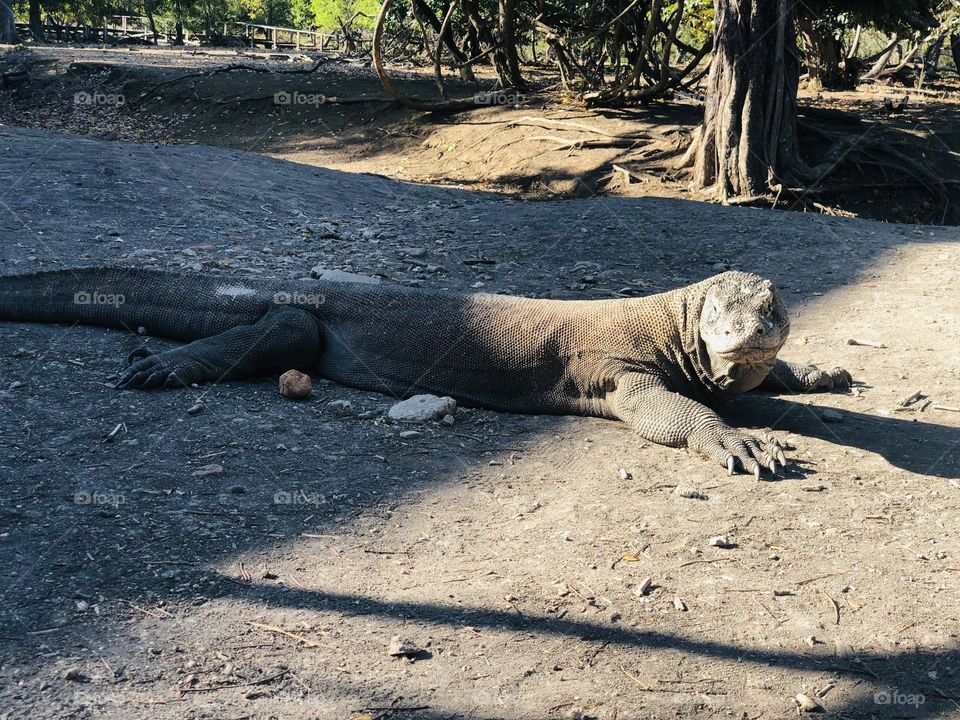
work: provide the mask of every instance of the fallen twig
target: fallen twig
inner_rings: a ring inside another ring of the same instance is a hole
[[[819,590],[824,596],[828,598],[833,606],[835,614],[835,624],[839,625],[841,616],[840,607],[839,603],[828,593],[820,588]]]
[[[241,683],[224,683],[219,685],[213,686],[193,688],[183,688],[179,689],[180,694],[210,692],[225,689],[239,687],[246,687],[266,684],[273,681],[281,678],[290,673],[287,669],[269,677],[258,680]]]
[[[310,639],[276,626],[248,621],[247,624],[256,629],[282,635],[298,641],[309,647],[324,647],[330,649],[338,649],[331,645],[320,643]]]
[[[853,346],[860,346],[871,347],[881,349],[885,349],[888,347],[881,342],[869,340],[860,340],[851,338],[847,340],[847,344]]]

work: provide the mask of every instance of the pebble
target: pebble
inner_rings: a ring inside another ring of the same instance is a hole
[[[394,636],[390,641],[388,648],[388,655],[395,657],[414,657],[420,652],[420,648],[409,639],[403,639],[399,636]]]
[[[333,400],[327,404],[327,408],[339,415],[353,415],[355,411],[353,404],[348,400]]]
[[[77,611],[84,612],[89,609],[89,603],[83,600],[80,600],[75,603]]]
[[[839,422],[843,421],[844,417],[841,412],[831,408],[826,408],[822,411],[821,415],[824,420],[828,422]]]
[[[63,675],[63,679],[69,681],[81,681],[84,677],[82,672],[78,668],[74,667],[70,667],[64,671]]]
[[[634,589],[634,594],[638,597],[644,596],[649,590],[652,584],[652,577],[645,577]]]
[[[405,440],[412,439],[416,439],[422,437],[422,433],[418,431],[414,430],[407,430],[399,433],[399,438]]]
[[[281,375],[279,381],[279,391],[281,395],[290,399],[301,400],[309,398],[312,393],[312,383],[309,376],[297,370],[289,370]]]
[[[675,596],[673,600],[673,605],[675,609],[679,611],[686,612],[688,609],[685,603],[679,596]]]
[[[825,711],[824,707],[810,697],[802,693],[799,693],[795,695],[794,699],[801,712],[814,713],[821,713]]]
[[[732,546],[728,537],[724,535],[717,535],[709,538],[709,545],[714,547],[723,548],[728,548]]]
[[[246,488],[241,485],[235,485],[228,488],[229,493],[238,495],[246,493]]]
[[[624,468],[618,468],[618,474],[619,478],[623,481],[629,481],[632,477],[631,473]]]
[[[198,477],[202,477],[222,474],[224,470],[223,466],[218,464],[209,464],[199,468],[192,473],[193,476]]]
[[[400,422],[425,422],[442,418],[455,413],[457,405],[456,401],[450,397],[440,397],[428,394],[421,394],[397,403],[390,408],[388,415],[390,419]]]
[[[198,403],[193,405],[185,411],[190,415],[194,415],[200,413],[203,409],[203,405]]]
[[[704,493],[696,488],[691,486],[679,486],[675,488],[674,493],[684,498],[692,499],[705,500],[709,497]]]

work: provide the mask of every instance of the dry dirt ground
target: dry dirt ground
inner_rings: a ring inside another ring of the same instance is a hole
[[[596,419],[524,416],[461,408],[452,427],[428,424],[414,440],[384,418],[392,399],[318,382],[315,400],[298,405],[278,396],[275,378],[175,392],[119,392],[108,386],[142,338],[100,328],[0,324],[0,716],[12,718],[472,718],[781,718],[794,714],[797,692],[818,699],[831,718],[956,717],[960,709],[960,412],[960,270],[960,231],[654,198],[603,197],[530,203],[475,190],[435,187],[299,164],[232,149],[118,142],[0,126],[0,274],[99,263],[301,278],[315,265],[382,276],[384,282],[558,297],[596,298],[664,291],[731,267],[768,275],[781,287],[794,319],[785,359],[845,365],[860,383],[852,393],[800,397],[750,395],[729,408],[732,423],[773,430],[793,444],[790,471],[776,481],[729,476],[685,451],[650,445],[618,424]],[[388,656],[390,638],[400,635],[423,649],[411,660]],[[350,399],[358,414],[342,416],[327,405],[332,399]],[[712,547],[708,538],[729,535],[732,548]],[[918,389],[924,397],[904,409],[897,403]],[[633,591],[646,576],[653,580],[646,596]]]

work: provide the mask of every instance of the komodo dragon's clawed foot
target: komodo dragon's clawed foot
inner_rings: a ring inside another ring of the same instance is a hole
[[[812,387],[808,392],[818,392],[836,390],[844,390],[850,388],[853,383],[852,375],[846,370],[840,367],[834,367],[826,371],[821,370],[815,367],[811,366],[808,382],[812,383]]]
[[[756,437],[725,425],[717,425],[695,432],[690,438],[689,447],[709,456],[726,467],[730,476],[738,468],[760,480],[762,468],[768,468],[772,474],[776,475],[779,462],[780,467],[786,466],[786,458],[781,445],[776,438],[766,433]]]
[[[137,360],[155,355],[155,352],[145,346],[141,346],[130,353],[127,357],[126,361],[128,365],[132,365]]]
[[[207,373],[204,365],[184,352],[182,347],[156,354],[144,348],[133,352],[128,359],[132,363],[122,374],[115,387],[123,389],[134,388],[146,389],[159,387],[170,388],[188,388],[191,384],[201,382]]]

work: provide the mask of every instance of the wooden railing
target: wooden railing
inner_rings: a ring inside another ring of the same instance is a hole
[[[236,22],[231,26],[241,29],[242,35],[250,45],[259,45],[273,49],[286,48],[341,52],[358,52],[371,49],[371,39],[359,33],[355,33],[348,38],[341,30],[328,33],[312,30],[306,30],[242,22]],[[230,36],[230,23],[223,23],[224,36]]]
[[[253,47],[265,47],[271,49],[289,49],[334,52],[358,52],[369,51],[371,47],[371,38],[359,32],[352,32],[349,37],[342,31],[326,32],[242,22],[223,23],[223,38],[236,40]],[[117,15],[104,17],[100,25],[58,24],[48,17],[42,28],[46,41],[87,42],[115,42],[125,39],[153,42],[154,35],[149,26],[149,18],[142,16]],[[157,41],[168,44],[175,40],[172,23],[157,20]],[[203,44],[207,39],[204,35],[191,34],[184,28],[184,41],[190,44]],[[28,23],[17,23],[17,30],[21,37],[31,37],[31,32]]]

